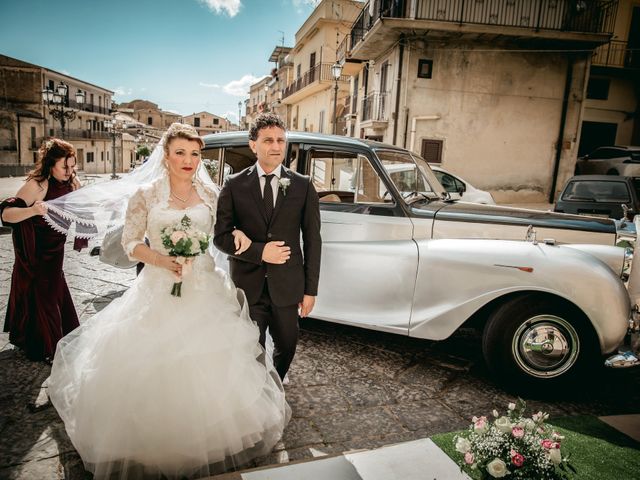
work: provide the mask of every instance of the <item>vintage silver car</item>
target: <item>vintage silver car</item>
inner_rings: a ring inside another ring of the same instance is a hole
[[[422,158],[403,149],[371,141],[328,135],[288,132],[287,167],[310,176],[320,198],[323,246],[319,292],[313,318],[431,340],[444,340],[464,325],[483,329],[482,346],[487,365],[498,378],[522,385],[545,387],[568,379],[602,362],[604,355],[616,353],[631,325],[631,302],[622,277],[628,274],[630,251],[617,246],[617,230],[612,220],[452,201]],[[203,155],[216,182],[222,184],[227,175],[241,170],[256,162],[245,131],[206,136]]]

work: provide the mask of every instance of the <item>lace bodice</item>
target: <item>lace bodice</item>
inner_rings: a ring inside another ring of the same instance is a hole
[[[196,184],[196,190],[204,203],[185,209],[176,209],[169,206],[168,199],[168,180],[161,179],[138,190],[131,198],[128,205],[122,237],[122,244],[127,254],[130,258],[136,246],[144,243],[145,236],[149,241],[152,249],[162,252],[166,252],[162,244],[161,233],[165,227],[177,225],[185,214],[191,218],[193,227],[206,233],[212,234],[217,196],[214,192]]]

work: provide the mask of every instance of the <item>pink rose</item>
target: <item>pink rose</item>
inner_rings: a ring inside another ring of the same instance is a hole
[[[178,241],[187,237],[186,233],[178,230],[179,231],[174,231],[170,236],[170,238],[171,242],[175,245]]]
[[[514,426],[512,430],[512,435],[516,438],[521,438],[524,436],[524,432],[525,433],[523,428],[518,426]]]
[[[541,444],[543,447],[543,448],[548,449],[554,448],[554,442],[548,439],[546,439],[542,441]]]
[[[466,452],[464,455],[464,459],[465,463],[469,465],[473,464],[474,460],[474,456],[473,453],[469,452]]]
[[[514,452],[512,455],[511,462],[512,460],[513,465],[519,468],[520,467],[524,464],[524,460],[525,460],[523,455]]]

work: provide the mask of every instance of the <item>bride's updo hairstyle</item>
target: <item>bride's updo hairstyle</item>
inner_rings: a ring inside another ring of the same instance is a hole
[[[200,148],[204,148],[204,142],[194,127],[190,125],[181,123],[172,123],[165,134],[165,139],[163,147],[165,155],[169,155],[169,146],[172,141],[177,138],[181,138],[199,142]]]

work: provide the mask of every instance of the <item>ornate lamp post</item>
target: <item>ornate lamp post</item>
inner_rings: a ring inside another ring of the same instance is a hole
[[[337,134],[337,101],[338,85],[338,81],[341,76],[342,72],[342,65],[337,62],[331,66],[331,74],[334,80],[335,85],[334,86],[334,101],[333,130],[333,135]]]
[[[68,86],[61,82],[53,91],[47,87],[42,90],[42,97],[44,102],[46,103],[53,118],[59,122],[61,126],[61,137],[64,138],[65,126],[66,122],[72,122],[76,117],[76,113],[72,108],[65,109],[67,101]],[[81,107],[85,100],[85,93],[78,91],[75,98],[79,107]]]
[[[110,120],[104,122],[105,127],[112,136],[112,171],[111,180],[119,178],[116,172],[116,137],[122,137],[122,122],[118,121],[115,117]]]
[[[241,130],[241,113],[242,101],[238,101],[238,130]]]

